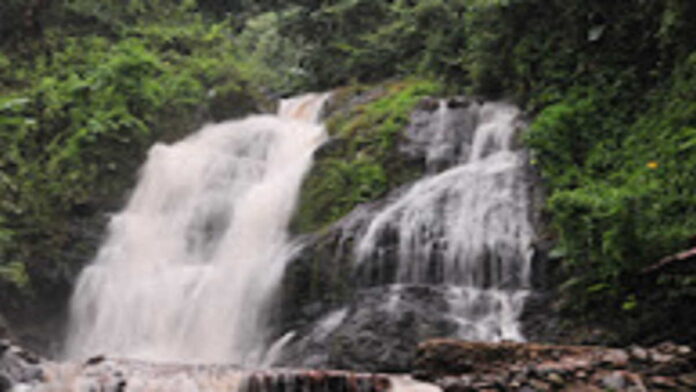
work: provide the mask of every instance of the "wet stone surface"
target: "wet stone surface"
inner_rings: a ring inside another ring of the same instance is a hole
[[[626,349],[619,349],[591,346],[564,346],[512,343],[479,343],[448,340],[434,340],[420,344],[414,368],[414,375],[418,378],[434,382],[448,392],[492,390],[490,391],[630,391],[634,392],[649,391],[692,391],[696,386],[696,357],[690,347],[677,345],[669,342],[650,348],[633,346]]]

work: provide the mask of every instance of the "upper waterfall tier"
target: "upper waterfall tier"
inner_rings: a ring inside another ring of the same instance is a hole
[[[280,279],[292,249],[287,239],[286,227],[294,209],[303,176],[310,166],[313,152],[324,139],[324,129],[317,122],[326,94],[311,94],[283,102],[278,116],[256,116],[209,126],[173,145],[156,144],[150,151],[136,188],[126,208],[111,219],[108,234],[95,259],[80,275],[71,301],[71,315],[66,354],[73,359],[99,354],[153,360],[222,362],[255,365],[263,354],[265,336],[264,319],[268,302]]]
[[[388,263],[390,258],[397,260],[395,283],[447,283],[479,288],[528,288],[530,277],[531,243],[534,233],[530,220],[530,204],[526,174],[526,157],[522,150],[514,149],[520,126],[518,109],[507,105],[491,103],[472,106],[466,109],[474,119],[472,129],[450,127],[447,118],[450,111],[443,100],[436,114],[438,121],[411,137],[425,142],[427,164],[447,159],[456,163],[450,168],[417,181],[406,192],[377,213],[371,220],[355,249],[358,263]]]

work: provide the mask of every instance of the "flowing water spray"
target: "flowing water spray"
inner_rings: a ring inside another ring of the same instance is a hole
[[[77,359],[99,354],[159,361],[214,362],[254,365],[261,361],[265,344],[264,314],[292,249],[287,239],[286,227],[294,209],[303,176],[310,166],[313,152],[324,139],[324,129],[317,122],[326,94],[312,94],[282,102],[278,116],[256,116],[205,127],[197,133],[173,145],[158,144],[151,149],[137,186],[126,208],[111,219],[108,234],[95,259],[80,275],[71,302],[71,316],[65,356]]]
[[[424,164],[426,175],[389,193],[379,200],[359,206],[319,237],[308,242],[304,251],[310,261],[315,254],[326,255],[331,268],[343,272],[339,275],[328,273],[322,274],[340,294],[348,285],[353,290],[347,298],[326,306],[334,298],[319,293],[304,302],[303,310],[314,311],[310,327],[303,325],[305,313],[300,313],[300,329],[285,334],[277,343],[283,345],[277,363],[286,365],[316,367],[348,366],[363,369],[409,369],[413,360],[412,347],[427,339],[444,337],[475,341],[524,340],[520,317],[532,288],[531,276],[538,196],[538,182],[529,165],[528,154],[518,141],[526,125],[518,108],[502,103],[484,103],[464,97],[444,100],[425,100],[412,112],[409,125],[400,136],[397,147],[406,159]],[[296,271],[294,279],[305,282]]]
[[[421,135],[412,135],[424,145],[426,164],[430,170],[444,161],[455,163],[451,168],[418,181],[400,197],[388,205],[374,216],[354,249],[359,264],[396,262],[395,282],[401,284],[441,284],[449,286],[446,296],[452,316],[460,326],[457,336],[469,340],[479,340],[522,339],[517,323],[530,283],[533,230],[531,222],[530,182],[527,177],[525,152],[515,145],[521,125],[519,111],[514,107],[498,103],[471,104],[466,118],[471,118],[473,134],[463,134],[469,130],[449,128],[447,102],[441,101],[436,115],[438,120]],[[395,254],[384,255],[382,245],[386,242],[397,242]]]

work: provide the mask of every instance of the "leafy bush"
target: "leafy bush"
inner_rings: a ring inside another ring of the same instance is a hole
[[[38,287],[49,291],[56,286],[67,287],[75,272],[90,256],[94,246],[84,235],[81,220],[90,220],[93,230],[100,211],[119,203],[124,190],[132,184],[135,172],[149,146],[157,139],[175,140],[210,118],[228,117],[256,110],[258,97],[241,72],[240,62],[227,23],[204,23],[200,15],[175,7],[166,15],[172,19],[156,22],[151,18],[139,19],[142,8],[120,8],[123,2],[101,3],[69,1],[70,9],[85,12],[85,7],[94,6],[94,12],[121,10],[129,15],[131,24],[112,24],[111,32],[71,33],[61,28],[46,28],[39,43],[44,49],[29,56],[22,51],[6,50],[0,59],[13,65],[0,71],[0,89],[4,94],[0,101],[0,192],[3,196],[0,206],[0,281],[9,281],[28,290]],[[154,6],[155,2],[132,2],[127,5]],[[37,42],[27,41],[29,47]]]
[[[597,293],[593,288],[602,287],[602,295],[611,294],[619,300],[628,298],[635,288],[625,284],[625,280],[663,257],[686,247],[696,232],[696,224],[692,219],[696,211],[696,175],[696,52],[677,68],[669,82],[653,91],[642,101],[611,103],[611,95],[590,89],[583,98],[571,94],[567,99],[543,110],[534,122],[527,140],[550,187],[549,208],[554,217],[553,224],[559,235],[558,253],[563,255],[568,276],[573,276],[572,285],[577,289],[589,288],[585,295]],[[582,307],[584,296],[580,295],[576,304]]]

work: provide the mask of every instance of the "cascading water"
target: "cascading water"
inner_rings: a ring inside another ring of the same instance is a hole
[[[530,219],[530,195],[526,172],[527,157],[522,149],[514,149],[519,126],[519,110],[511,106],[496,103],[476,104],[468,110],[476,116],[473,137],[459,137],[465,144],[457,146],[457,137],[449,137],[458,130],[448,129],[446,101],[441,101],[433,134],[419,135],[426,151],[426,163],[430,168],[444,160],[456,160],[456,165],[442,172],[422,179],[373,217],[355,248],[357,263],[389,263],[391,258],[396,260],[395,284],[443,284],[449,286],[447,294],[451,312],[460,326],[457,337],[469,340],[522,340],[517,323],[530,283],[533,229]],[[394,254],[385,255],[381,246],[387,238],[397,243]]]
[[[407,159],[423,163],[426,175],[418,180],[394,190],[380,200],[359,206],[322,235],[309,240],[288,272],[288,281],[308,285],[301,272],[307,273],[306,265],[320,255],[327,268],[341,273],[323,274],[324,288],[335,289],[341,297],[294,288],[286,292],[300,291],[304,296],[289,299],[299,311],[287,315],[294,329],[278,341],[285,345],[276,363],[378,370],[408,371],[417,343],[430,338],[448,337],[477,341],[524,340],[520,320],[531,286],[534,228],[538,218],[535,207],[537,193],[536,180],[529,167],[527,153],[517,142],[525,125],[519,110],[508,104],[476,102],[470,99],[455,98],[448,100],[426,100],[413,112],[409,126],[401,136],[398,147]]]
[[[293,211],[303,175],[310,166],[313,151],[325,139],[323,128],[316,122],[327,94],[313,94],[281,102],[279,116],[259,116],[207,126],[197,133],[173,145],[155,145],[150,151],[139,182],[126,208],[111,219],[108,236],[93,261],[79,277],[71,303],[71,317],[65,354],[69,358],[83,358],[98,354],[158,361],[213,362],[253,365],[260,361],[265,347],[264,318],[266,308],[292,250],[287,238],[286,227]]]

